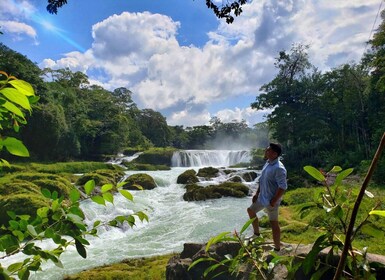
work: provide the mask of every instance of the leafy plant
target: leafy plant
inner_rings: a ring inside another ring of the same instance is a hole
[[[87,256],[86,246],[89,245],[88,236],[97,236],[97,228],[108,225],[116,227],[121,225],[126,222],[131,227],[135,225],[136,217],[141,221],[145,220],[148,221],[147,215],[140,211],[130,215],[124,215],[118,216],[109,221],[96,221],[92,226],[86,226],[84,213],[80,206],[80,192],[75,188],[71,190],[70,200],[65,200],[63,196],[59,197],[56,191],[51,192],[47,189],[43,189],[42,193],[45,198],[49,200],[49,206],[39,208],[36,213],[36,218],[32,219],[30,215],[17,215],[11,211],[6,212],[11,218],[7,225],[0,226],[1,235],[0,240],[0,251],[5,253],[0,260],[20,252],[28,256],[21,262],[14,263],[5,268],[0,265],[0,274],[3,279],[9,279],[16,275],[21,279],[28,279],[31,271],[36,271],[41,270],[41,262],[51,260],[57,267],[63,267],[60,258],[61,254],[70,246],[75,246],[78,254],[84,258],[88,257]],[[87,196],[93,201],[98,204],[104,205],[114,202],[113,192],[114,188],[110,183],[102,186],[100,195],[89,197],[95,187],[95,183],[92,179],[85,184],[84,188]],[[42,249],[36,242],[48,239],[52,240],[56,246],[50,249]],[[133,197],[129,191],[122,189],[125,182],[117,184],[116,189],[126,198],[132,201]]]
[[[90,245],[87,236],[97,236],[97,228],[104,225],[119,226],[124,223],[128,223],[131,227],[135,225],[136,219],[149,221],[147,215],[140,211],[130,215],[120,215],[109,221],[97,221],[91,226],[86,226],[84,213],[80,206],[80,199],[81,195],[78,189],[74,188],[70,191],[68,200],[60,196],[56,190],[51,191],[44,187],[41,192],[44,198],[48,201],[48,206],[39,207],[34,216],[27,214],[21,215],[11,211],[6,211],[10,219],[6,224],[0,225],[0,250],[2,254],[0,260],[22,252],[26,257],[20,262],[13,263],[7,267],[0,266],[0,279],[13,279],[16,275],[20,279],[28,279],[31,271],[40,271],[42,262],[50,260],[60,267],[63,266],[60,260],[61,254],[70,246],[75,246],[78,253],[83,259],[87,257],[86,245]],[[31,105],[39,100],[34,94],[34,90],[30,84],[0,71],[0,131],[2,132],[6,129],[13,128],[15,132],[19,132],[19,124],[27,124],[24,111],[31,111]],[[117,191],[127,199],[133,201],[133,196],[129,191],[122,189],[125,182],[118,183],[116,187],[112,184],[106,184],[101,187],[100,194],[93,196],[91,194],[95,187],[95,181],[91,180],[84,185],[85,195],[96,203],[103,205],[114,202],[113,194]],[[16,138],[0,135],[0,151],[5,149],[13,155],[25,157],[29,156],[27,148]],[[51,239],[55,245],[50,249],[42,249],[36,242]],[[6,160],[1,159],[0,166],[10,166]]]
[[[8,74],[0,70],[0,131],[12,128],[15,132],[19,132],[20,124],[26,124],[25,113],[27,110],[30,114],[32,110],[31,105],[37,102],[39,98],[35,96],[34,91],[31,85],[25,81],[16,79],[16,77],[8,75]],[[10,153],[17,156],[28,157],[29,153],[27,149],[21,141],[13,137],[8,137],[0,134],[0,150],[6,149]],[[9,163],[5,159],[1,159],[0,166],[9,166]]]

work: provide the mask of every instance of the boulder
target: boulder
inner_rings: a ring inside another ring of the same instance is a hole
[[[154,180],[150,175],[143,173],[140,173],[129,176],[127,179],[123,180],[127,183],[123,186],[124,189],[131,190],[137,190],[141,187],[146,190],[150,190],[155,188],[157,186]]]
[[[192,169],[188,169],[190,170],[187,170],[178,176],[177,181],[178,184],[193,184],[199,182],[199,180],[196,174],[196,171]]]
[[[211,199],[215,199],[220,198],[224,196],[228,196],[235,197],[239,198],[247,196],[249,192],[249,188],[242,183],[230,182],[225,182],[218,185],[211,185],[204,187],[200,186],[196,184],[190,184],[186,185],[186,191],[182,198],[186,201],[197,201]]]
[[[219,170],[218,168],[210,167],[205,167],[200,169],[199,168],[197,176],[200,177],[201,177],[207,180],[214,178],[218,176]]]

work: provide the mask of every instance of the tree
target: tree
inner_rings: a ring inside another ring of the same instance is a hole
[[[209,9],[211,9],[218,18],[224,18],[228,24],[232,23],[234,20],[234,15],[239,16],[242,12],[242,6],[249,2],[246,0],[235,0],[229,1],[225,4],[220,6],[215,3],[215,1],[210,0],[206,0],[206,4]],[[59,8],[67,4],[67,0],[48,0],[47,11],[52,14],[57,14]]]
[[[171,133],[167,123],[166,118],[162,114],[151,109],[143,109],[139,114],[136,121],[140,128],[144,136],[148,139],[157,147],[166,147],[170,145]]]

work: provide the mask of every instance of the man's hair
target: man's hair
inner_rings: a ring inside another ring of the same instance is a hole
[[[280,144],[276,143],[270,143],[269,146],[272,150],[278,154],[278,156],[280,156],[282,152],[282,148]]]

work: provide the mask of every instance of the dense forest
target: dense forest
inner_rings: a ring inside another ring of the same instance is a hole
[[[233,121],[227,124],[215,117],[211,119],[210,124],[191,127],[170,126],[162,114],[151,109],[139,109],[132,97],[133,93],[128,88],[120,88],[110,91],[96,85],[90,85],[88,78],[83,72],[72,72],[68,69],[41,69],[26,57],[0,43],[0,69],[32,84],[40,99],[28,119],[28,125],[20,129],[20,137],[30,151],[32,160],[45,161],[60,161],[82,159],[100,159],[107,155],[114,155],[128,148],[145,149],[151,147],[172,147],[184,149],[263,148],[269,139],[274,139],[283,144],[285,165],[292,171],[301,170],[304,165],[311,165],[323,168],[339,165],[345,167],[355,167],[364,171],[367,167],[376,149],[381,136],[385,129],[385,70],[383,64],[385,53],[383,48],[385,37],[385,23],[383,22],[368,45],[367,50],[360,63],[348,63],[326,72],[319,71],[310,61],[307,53],[308,47],[300,44],[294,45],[290,51],[281,51],[276,59],[277,74],[275,78],[262,86],[255,100],[251,105],[254,109],[271,109],[266,122],[254,125],[251,129],[244,121]],[[381,161],[374,178],[378,181],[383,181],[385,177],[385,159]],[[227,146],[230,142],[239,146]]]
[[[209,125],[203,125],[191,127],[175,126],[168,125],[166,119],[162,114],[151,109],[139,109],[132,98],[132,92],[124,87],[109,91],[99,86],[89,84],[88,76],[80,72],[72,72],[68,69],[61,69],[57,70],[47,69],[42,70],[26,57],[0,44],[0,69],[20,79],[27,81],[33,85],[40,100],[27,120],[29,124],[20,130],[22,140],[29,150],[32,160],[45,161],[55,161],[101,159],[105,156],[118,154],[128,148],[137,149],[146,149],[150,147],[173,147],[183,149],[222,149],[226,148],[237,149],[254,147],[258,145],[263,146],[267,144],[267,126],[259,125],[253,128],[248,127],[245,121],[224,123],[218,118],[212,118]]]

